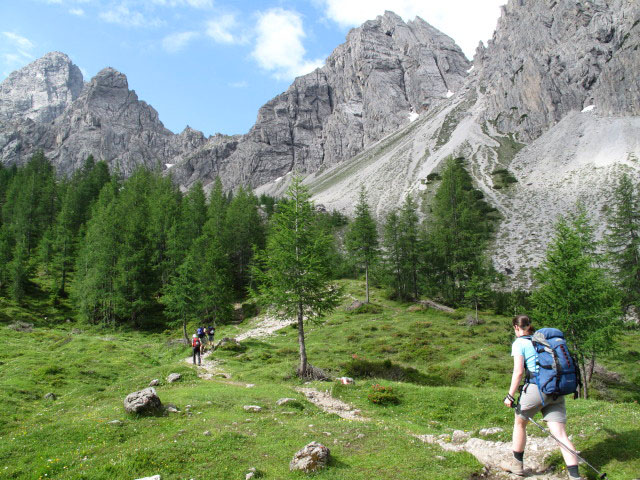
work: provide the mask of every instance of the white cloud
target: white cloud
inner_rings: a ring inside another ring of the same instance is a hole
[[[69,10],[69,13],[76,16],[84,16],[85,13],[83,9],[79,8],[73,8]]]
[[[198,33],[193,31],[189,31],[185,32],[180,32],[171,34],[166,36],[162,41],[162,45],[165,50],[170,53],[175,53],[185,48],[191,40],[198,36]]]
[[[156,27],[161,26],[165,23],[157,18],[148,18],[138,11],[130,10],[126,4],[122,3],[114,6],[111,9],[101,12],[99,16],[104,21],[128,27]]]
[[[207,35],[219,43],[228,44],[242,44],[247,43],[248,37],[234,15],[232,14],[223,14],[218,17],[208,21],[206,31]]]
[[[11,45],[19,49],[24,50],[29,50],[33,48],[33,43],[28,39],[17,34],[10,32],[2,32],[5,37],[7,38]]]
[[[239,81],[237,82],[232,82],[228,84],[229,87],[234,88],[245,88],[249,86],[249,85],[247,81]]]
[[[296,12],[279,8],[275,8],[259,14],[256,29],[256,43],[252,55],[261,68],[272,72],[275,78],[285,80],[308,73],[323,65],[323,61],[319,59],[313,60],[305,59],[306,53],[302,40],[306,37],[301,16]]]
[[[324,8],[326,17],[344,27],[358,26],[368,20],[372,19],[388,10],[395,12],[405,20],[413,20],[417,15],[454,39],[468,57],[472,57],[480,40],[485,41],[491,38],[500,14],[500,6],[507,3],[507,0],[449,0],[445,1],[405,0],[316,0]]]
[[[153,0],[153,3],[158,5],[170,7],[179,7],[186,6],[198,9],[210,9],[213,5],[213,0]]]

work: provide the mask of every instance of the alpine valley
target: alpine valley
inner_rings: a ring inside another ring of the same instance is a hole
[[[407,23],[391,11],[352,30],[318,70],[297,78],[287,90],[260,108],[255,125],[245,135],[207,137],[189,127],[177,135],[165,128],[153,107],[138,99],[123,73],[106,67],[87,83],[67,54],[52,52],[8,76],[0,86],[0,159],[3,164],[23,164],[40,149],[63,176],[80,167],[89,154],[128,175],[140,164],[165,169],[184,190],[198,181],[210,186],[217,176],[228,190],[245,184],[260,193],[283,194],[294,171],[304,176],[317,204],[351,214],[361,185],[366,187],[373,210],[380,218],[410,195],[428,200],[438,186],[438,173],[448,157],[462,158],[477,187],[502,220],[492,250],[493,264],[520,285],[530,283],[530,267],[540,262],[556,216],[571,211],[580,200],[600,230],[614,184],[623,171],[636,178],[640,177],[640,5],[636,0],[508,0],[489,45],[480,44],[471,63],[452,39],[419,18]]]

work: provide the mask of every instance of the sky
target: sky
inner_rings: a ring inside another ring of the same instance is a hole
[[[0,82],[9,74],[51,51],[65,52],[81,70],[86,82],[104,67],[112,67],[127,75],[130,89],[158,111],[160,119],[168,129],[178,134],[188,125],[209,135],[246,133],[255,121],[259,107],[278,94],[286,90],[295,77],[307,73],[320,66],[335,47],[344,42],[348,30],[391,9],[407,21],[419,16],[455,40],[470,60],[479,42],[491,38],[505,0],[156,0],[0,0]]]

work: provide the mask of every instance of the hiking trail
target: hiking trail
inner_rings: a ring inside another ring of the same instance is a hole
[[[369,419],[361,415],[361,411],[355,408],[349,404],[332,396],[328,391],[322,392],[312,388],[300,387],[295,389],[297,391],[305,395],[306,399],[318,407],[326,413],[335,414],[344,419],[362,421],[368,421]]]
[[[455,452],[467,452],[473,455],[479,462],[485,466],[485,473],[480,477],[484,480],[502,480],[518,478],[522,478],[501,470],[499,466],[502,461],[507,461],[511,456],[511,442],[493,441],[472,437],[467,433],[462,432],[458,437],[454,431],[454,434],[428,435],[412,435],[416,438],[426,443],[437,445],[446,451]],[[554,472],[549,472],[549,465],[546,461],[551,454],[557,452],[559,447],[555,441],[549,437],[535,437],[528,434],[525,455],[525,477],[529,479],[542,480],[565,480],[566,476],[561,476]]]

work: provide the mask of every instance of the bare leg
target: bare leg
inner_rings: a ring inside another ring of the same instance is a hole
[[[556,438],[570,449],[575,451],[575,447],[569,439],[566,433],[565,424],[557,422],[548,422],[547,427],[548,425],[549,430]],[[565,463],[569,466],[578,464],[578,458],[573,454],[562,447],[560,447]]]
[[[513,432],[513,443],[512,447],[513,451],[518,452],[523,452],[525,448],[526,442],[526,428],[528,421],[524,419],[517,415],[515,415],[514,427]]]

